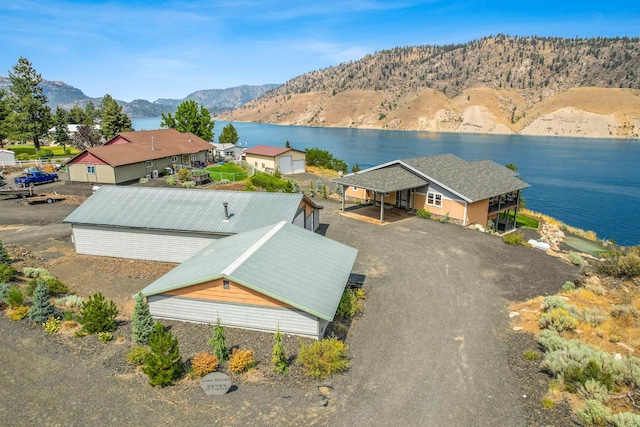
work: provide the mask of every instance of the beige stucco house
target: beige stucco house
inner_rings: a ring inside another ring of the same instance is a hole
[[[284,148],[260,145],[249,149],[245,151],[245,161],[258,171],[272,173],[277,169],[284,175],[296,173],[302,173],[306,171],[306,157],[305,152],[289,148]]]

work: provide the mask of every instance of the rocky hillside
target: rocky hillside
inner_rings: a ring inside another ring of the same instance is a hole
[[[282,86],[232,112],[221,115],[222,119],[296,125],[439,131],[599,137],[640,138],[640,38],[614,38],[574,39],[543,37],[513,37],[498,35],[459,45],[400,47],[368,55],[359,60],[305,74],[288,81]]]

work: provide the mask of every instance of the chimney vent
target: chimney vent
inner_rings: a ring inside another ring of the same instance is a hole
[[[151,140],[152,144],[152,151],[155,150],[154,145],[154,138],[152,135],[151,139],[152,141]]]
[[[230,217],[229,218],[228,207],[228,203],[226,202],[223,203],[224,209],[224,213],[225,217],[224,222],[228,222]]]

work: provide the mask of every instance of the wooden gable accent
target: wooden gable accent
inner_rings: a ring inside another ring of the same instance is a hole
[[[223,279],[217,279],[215,280],[206,282],[171,291],[164,292],[165,295],[169,295],[182,297],[234,303],[265,306],[271,307],[292,308],[294,307],[229,280],[229,288],[224,290]]]

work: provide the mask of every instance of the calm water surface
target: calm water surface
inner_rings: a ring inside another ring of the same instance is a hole
[[[510,163],[516,164],[524,180],[532,186],[524,191],[527,208],[548,214],[568,224],[596,232],[600,238],[614,238],[620,244],[635,245],[640,243],[640,225],[636,221],[640,216],[640,142],[635,140],[597,139],[462,134],[297,127],[247,123],[233,123],[239,133],[241,144],[249,146],[262,145],[283,146],[288,139],[294,149],[317,147],[327,150],[350,165],[357,163],[364,168],[392,160],[438,154],[451,153],[468,161],[489,159],[503,165]],[[160,118],[133,119],[134,129],[159,129]],[[217,136],[228,122],[217,121],[214,130]]]

